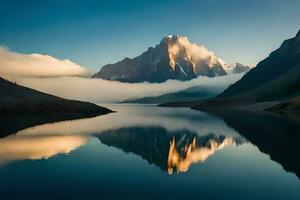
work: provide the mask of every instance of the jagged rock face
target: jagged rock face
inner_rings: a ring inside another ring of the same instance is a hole
[[[233,69],[233,74],[236,74],[248,72],[250,69],[250,67],[248,66],[246,66],[240,63],[236,63],[235,67]]]
[[[141,55],[132,59],[126,58],[118,63],[105,65],[100,71],[93,76],[93,78],[100,78],[125,82],[142,82],[146,81],[151,82],[163,82],[169,79],[182,80],[190,80],[195,78],[200,75],[210,77],[226,75],[221,62],[213,53],[208,51],[205,47],[190,43],[186,37],[182,36],[167,36],[154,48],[151,47]]]

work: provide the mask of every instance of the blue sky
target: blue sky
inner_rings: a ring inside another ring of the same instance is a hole
[[[11,50],[23,53],[37,53],[48,54],[61,59],[67,58],[81,65],[88,67],[93,71],[97,71],[102,65],[115,62],[126,57],[135,57],[151,46],[155,46],[165,36],[171,34],[179,34],[188,36],[191,42],[202,44],[221,58],[230,63],[238,61],[247,64],[254,65],[280,45],[283,40],[294,36],[300,28],[300,0],[213,0],[100,0],[45,0],[39,1],[29,0],[25,1],[19,0],[0,0],[1,4],[0,9],[0,45],[7,47]]]

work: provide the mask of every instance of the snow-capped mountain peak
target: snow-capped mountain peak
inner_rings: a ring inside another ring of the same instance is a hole
[[[117,63],[103,66],[99,72],[92,77],[97,78],[101,78],[126,82],[141,82],[145,81],[154,82],[163,82],[169,79],[186,80],[190,80],[195,78],[198,76],[206,76],[210,77],[226,75],[227,74],[223,67],[224,62],[213,53],[203,46],[190,42],[186,36],[178,35],[170,35],[163,38],[160,43],[153,48],[150,48],[139,56],[132,59],[125,59]]]
[[[214,53],[205,48],[204,46],[193,43],[190,42],[186,36],[176,35],[169,35],[163,39],[163,44],[167,44],[170,62],[170,64],[173,70],[175,69],[177,63],[188,62],[192,65],[194,73],[197,75],[203,75],[201,71],[204,65],[210,69],[214,67],[218,66],[219,70],[215,71],[215,75],[225,75],[226,71],[219,69],[223,67],[222,62],[221,64],[221,59],[217,57]]]

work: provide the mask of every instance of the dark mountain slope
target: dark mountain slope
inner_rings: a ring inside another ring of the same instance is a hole
[[[73,115],[71,114],[82,115],[90,115],[105,114],[111,112],[109,109],[95,105],[95,104],[77,101],[68,100],[54,96],[21,86],[10,82],[0,78],[0,114],[60,114]]]
[[[296,93],[300,91],[300,34],[300,30],[295,37],[287,40],[283,42],[280,48],[271,53],[268,57],[259,63],[256,67],[252,69],[240,80],[231,86],[221,94],[220,93],[219,97],[231,97],[246,94],[250,92],[254,93],[256,97],[255,100],[258,101],[265,101],[276,100],[287,97]],[[263,94],[267,91],[267,95]]]
[[[215,98],[205,101],[199,101],[198,105],[194,106],[193,109],[206,110],[222,107],[230,107],[269,101],[278,102],[284,101],[299,96],[300,92],[300,30],[296,36],[283,42],[280,48],[271,53],[267,58],[262,61],[254,68],[249,71],[246,75]]]

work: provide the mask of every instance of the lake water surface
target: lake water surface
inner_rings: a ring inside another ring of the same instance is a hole
[[[61,122],[37,126],[21,130],[15,134],[0,139],[0,199],[180,199],[300,199],[299,158],[299,122],[292,122],[270,117],[259,118],[241,114],[219,117],[186,108],[164,108],[148,105],[105,105],[109,108],[119,112],[93,118]]]

